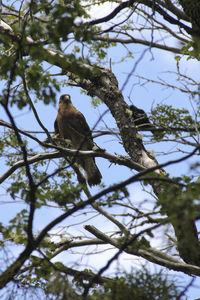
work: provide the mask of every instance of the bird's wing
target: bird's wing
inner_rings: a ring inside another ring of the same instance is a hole
[[[59,130],[58,126],[57,117],[54,123],[54,128],[55,134],[59,134]]]
[[[77,111],[76,113],[73,113],[67,116],[67,121],[69,126],[74,130],[81,135],[85,136],[89,136],[90,138],[91,134],[90,129],[87,123],[85,118],[82,113]]]

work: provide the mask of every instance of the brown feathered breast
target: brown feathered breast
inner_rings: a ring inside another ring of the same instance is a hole
[[[72,103],[69,95],[63,95],[60,97],[58,114],[54,124],[56,134],[59,134],[60,137],[71,140],[74,149],[83,150],[92,150],[93,146],[94,146],[92,137],[90,129],[85,118],[82,113],[75,108]],[[87,179],[89,185],[95,185],[100,183],[102,177],[100,172],[98,168],[95,163],[95,159],[91,157],[83,158],[80,157],[75,161],[85,170]]]

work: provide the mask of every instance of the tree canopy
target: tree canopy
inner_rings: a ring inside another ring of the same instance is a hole
[[[200,185],[199,180],[199,134],[200,124],[199,104],[200,100],[199,75],[194,69],[199,66],[200,54],[200,2],[196,0],[145,0],[133,1],[111,0],[103,1],[31,0],[27,1],[1,1],[0,42],[0,102],[1,116],[0,120],[1,172],[0,177],[1,189],[2,219],[0,224],[1,234],[1,265],[0,286],[4,295],[13,289],[28,288],[34,290],[36,294],[51,289],[56,281],[62,286],[64,277],[72,298],[99,299],[103,293],[108,299],[118,291],[124,290],[131,291],[137,283],[109,275],[110,267],[126,255],[136,267],[139,259],[167,270],[172,270],[187,275],[191,283],[200,276],[200,246],[198,230]],[[73,148],[71,142],[54,135],[53,126],[58,107],[58,101],[61,94],[70,94],[74,105],[83,113],[90,126],[96,146],[87,151]],[[76,158],[95,157],[103,177],[100,185],[90,188],[87,184],[84,173],[76,163]],[[168,299],[181,299],[190,292],[189,286],[186,282],[181,293],[170,293],[170,289],[164,288]],[[166,74],[159,74],[161,57],[169,65]],[[90,266],[86,259],[95,256],[96,265]],[[78,292],[72,289],[71,279],[78,285]],[[154,61],[154,66],[147,70],[147,61]],[[96,284],[105,288],[94,291]],[[113,290],[113,282],[120,284]],[[28,114],[28,119],[24,120],[24,114]],[[173,284],[171,291],[176,289]]]

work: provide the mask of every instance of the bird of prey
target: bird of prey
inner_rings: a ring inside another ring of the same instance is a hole
[[[59,104],[59,108],[57,116],[54,125],[56,135],[62,138],[71,140],[73,148],[79,150],[93,150],[94,144],[90,129],[85,118],[83,114],[74,107],[71,101],[70,95],[65,94],[60,97]],[[102,176],[97,166],[93,157],[76,157],[76,163],[83,168],[86,174],[86,178],[89,185],[91,186],[95,185],[100,184]]]

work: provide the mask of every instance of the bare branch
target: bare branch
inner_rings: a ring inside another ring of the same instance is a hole
[[[28,159],[26,163],[28,163],[30,165],[36,162],[41,161],[47,159],[49,159],[61,157],[61,156],[60,152],[56,151],[54,152],[49,153],[51,152],[37,154],[32,157]],[[25,162],[24,160],[20,160],[12,165],[1,177],[0,175],[0,184],[4,181],[13,173],[19,168],[25,166]]]
[[[119,243],[118,239],[112,239],[103,233],[93,226],[86,225],[85,228],[87,230],[100,239],[101,239],[105,242],[110,244],[121,250],[122,247],[123,247],[123,251],[124,251],[129,254],[134,254],[132,255],[140,256],[150,261],[174,270],[176,271],[180,271],[190,275],[192,274],[200,276],[200,267],[198,267],[194,265],[187,264],[171,256],[156,249],[151,247],[147,250],[139,249],[137,251],[135,246],[132,251],[130,247],[127,246],[133,243],[133,239],[135,240],[136,237],[138,237],[138,234],[132,237],[131,236],[126,240],[128,241],[124,241],[124,247],[122,243]]]
[[[143,39],[135,38],[126,39],[110,37],[106,36],[93,36],[92,39],[95,40],[104,41],[110,43],[114,42],[124,44],[133,44],[131,43],[141,44],[149,47],[156,48],[172,52],[172,53],[181,54],[182,54],[181,49],[181,48],[170,47],[170,46],[159,44],[151,41],[147,41]]]
[[[51,140],[51,137],[48,131],[44,125],[42,123],[34,106],[30,96],[28,92],[27,86],[26,83],[25,75],[22,76],[22,77],[24,88],[26,95],[27,98],[30,105],[32,109],[36,119],[38,123],[44,131],[46,134],[48,139]]]
[[[135,2],[136,2],[138,1],[130,0],[132,1],[127,1],[122,3],[118,6],[108,15],[107,16],[96,20],[90,21],[87,23],[85,24],[90,25],[96,25],[101,23],[106,22],[114,18],[119,12],[128,7],[132,7]]]

